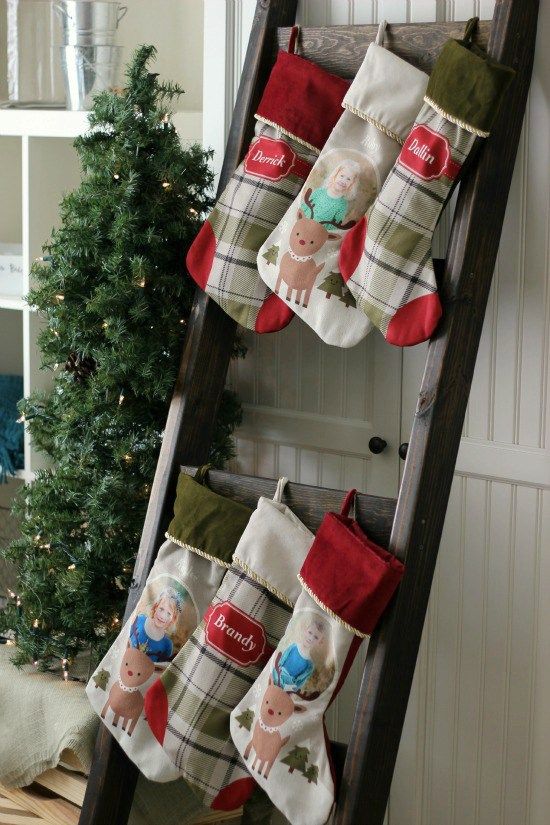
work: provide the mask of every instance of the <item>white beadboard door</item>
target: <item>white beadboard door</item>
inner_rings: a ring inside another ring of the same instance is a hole
[[[550,52],[539,47],[550,38],[550,3],[542,3],[534,74],[530,99],[449,507],[425,630],[390,798],[387,825],[547,825],[550,821],[550,458],[549,350],[550,336],[550,140]],[[250,339],[249,357],[232,371],[231,380],[245,401],[245,426],[238,436],[237,469],[266,476],[283,473],[307,483],[375,489],[374,460],[362,454],[369,425],[381,427],[376,417],[383,410],[392,446],[407,440],[425,357],[424,346],[390,356],[374,340],[345,353],[324,346],[297,320],[283,334]],[[212,88],[212,107],[205,92],[205,142],[222,149],[255,2],[251,0],[205,0],[205,15],[215,15],[218,28],[223,23],[223,42],[205,32],[205,86]],[[465,19],[474,14],[490,19],[495,0],[301,0],[298,21],[309,25],[374,22],[385,16],[389,22]],[[332,733],[341,740],[349,733],[359,675],[359,661],[331,714]],[[399,462],[392,455],[393,488],[375,491],[396,494]],[[448,218],[442,222],[437,252],[443,252]],[[397,389],[388,371],[400,369]]]

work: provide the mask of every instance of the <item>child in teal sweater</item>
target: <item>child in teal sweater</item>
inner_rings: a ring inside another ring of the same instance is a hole
[[[309,217],[309,213],[313,210],[312,218],[317,222],[322,222],[329,230],[339,228],[339,224],[343,223],[349,208],[350,202],[356,197],[360,172],[360,165],[354,160],[344,160],[336,166],[325,181],[323,186],[319,187],[311,192],[307,203],[302,203],[301,209],[304,214]]]

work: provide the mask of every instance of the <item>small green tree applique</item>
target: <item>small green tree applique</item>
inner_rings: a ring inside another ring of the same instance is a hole
[[[268,264],[276,264],[278,256],[279,250],[279,246],[275,245],[271,245],[267,250],[262,256]]]
[[[317,288],[327,293],[325,298],[330,299],[333,294],[334,295],[341,299],[345,285],[341,274],[337,271],[332,271]]]
[[[345,304],[346,308],[353,307],[351,308],[356,308],[356,301],[354,297],[348,288],[344,283],[341,297],[339,295],[339,300]]]
[[[317,784],[318,775],[319,773],[319,769],[317,765],[311,764],[307,769],[302,772],[304,777],[306,778],[309,784],[314,783],[312,784]]]
[[[96,687],[100,689],[105,691],[107,687],[108,682],[110,678],[110,672],[104,669],[101,669],[92,677]]]
[[[254,719],[254,711],[250,708],[243,711],[238,717],[237,715],[236,720],[239,724],[240,729],[244,727],[249,731],[251,730]]]
[[[289,773],[293,773],[296,769],[302,773],[305,772],[307,763],[309,758],[309,749],[305,747],[295,746],[287,755],[285,758],[281,759],[281,762],[289,766]]]

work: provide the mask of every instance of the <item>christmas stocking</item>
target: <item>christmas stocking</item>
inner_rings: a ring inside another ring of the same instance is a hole
[[[317,66],[292,53],[297,30],[293,30],[289,52],[280,51],[256,113],[255,136],[244,161],[240,164],[188,252],[187,265],[190,274],[199,286],[242,326],[260,333],[277,331],[287,325],[293,316],[292,311],[266,288],[257,271],[256,260],[258,250],[298,192],[313,163],[340,114],[342,98],[349,85],[347,81],[328,73]]]
[[[328,819],[334,800],[334,781],[323,716],[343,683],[362,639],[372,632],[403,575],[403,565],[393,556],[369,540],[355,521],[347,516],[355,491],[351,491],[345,499],[341,514],[327,513],[298,577],[303,587],[287,630],[258,680],[231,714],[231,735],[240,755],[254,778],[293,825],[323,825]]]
[[[494,62],[470,42],[478,18],[469,21],[464,40],[451,40],[446,43],[430,77],[424,104],[392,170],[368,217],[368,228],[360,254],[343,246],[340,264],[359,307],[381,331],[389,342],[398,346],[411,346],[431,337],[441,315],[441,310],[431,256],[432,235],[455,179],[478,137],[488,136],[503,95],[513,75],[513,71]]]
[[[91,704],[111,733],[146,777],[156,781],[175,780],[179,774],[152,734],[143,717],[144,693],[186,643],[211,600],[228,568],[231,557],[251,514],[248,508],[216,494],[187,475],[183,473],[179,478],[173,519],[169,526],[166,542],[162,545],[136,608],[113,645],[93,675],[86,689]]]
[[[300,591],[297,575],[314,537],[280,500],[286,479],[280,479],[274,501],[262,497],[236,549],[232,564],[201,623],[165,673],[148,691],[145,701],[147,721],[170,761],[190,784],[204,805],[221,810],[232,810],[245,802],[255,787],[230,738],[229,715],[260,673],[275,646],[283,634]]]
[[[338,261],[340,247],[347,233],[354,231],[364,235],[364,227],[356,226],[374,199],[391,168],[421,106],[428,79],[426,75],[380,45],[385,26],[382,22],[376,43],[369,45],[364,61],[343,101],[344,111],[297,197],[259,252],[257,261],[260,274],[268,286],[327,343],[343,347],[353,346],[365,337],[371,326],[364,313],[356,309],[355,302],[340,272]]]

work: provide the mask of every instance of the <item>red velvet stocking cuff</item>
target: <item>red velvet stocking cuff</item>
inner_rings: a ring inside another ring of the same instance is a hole
[[[300,580],[312,597],[359,636],[366,636],[371,634],[388,604],[404,573],[404,565],[390,553],[370,540],[354,519],[348,517],[350,494],[345,501],[342,514],[326,513],[299,574]]]
[[[267,83],[257,111],[256,117],[280,128],[285,132],[312,147],[321,150],[342,112],[342,100],[349,87],[349,82],[292,53],[280,51]]]

